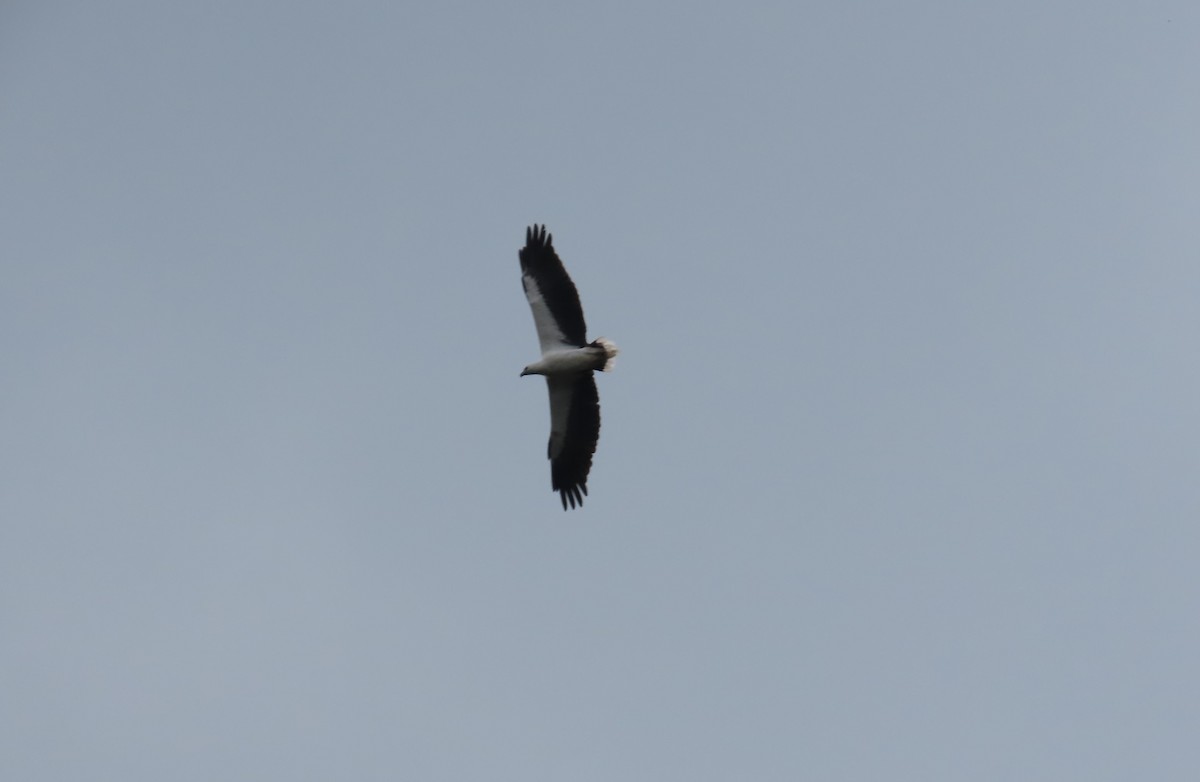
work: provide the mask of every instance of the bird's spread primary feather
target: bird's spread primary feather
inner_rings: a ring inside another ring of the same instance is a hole
[[[559,492],[564,509],[581,506],[587,491],[587,479],[598,440],[600,424],[598,394],[593,376],[595,370],[606,371],[612,368],[618,349],[610,340],[600,338],[590,343],[586,342],[586,326],[577,291],[552,245],[552,237],[542,225],[527,228],[525,247],[519,253],[523,287],[532,311],[542,353],[541,359],[527,366],[521,375],[540,374],[546,376],[551,412],[551,432],[548,444],[548,456],[551,461],[552,489]]]

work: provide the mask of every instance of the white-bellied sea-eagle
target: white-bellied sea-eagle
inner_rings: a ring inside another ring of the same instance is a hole
[[[521,375],[539,374],[545,376],[549,393],[551,428],[547,455],[551,462],[552,490],[559,492],[564,510],[581,506],[587,491],[587,479],[599,436],[600,422],[598,394],[593,375],[594,370],[609,371],[618,352],[616,345],[603,337],[587,342],[585,321],[577,290],[556,253],[545,226],[527,227],[525,247],[519,251],[523,287],[531,308],[542,352],[541,359],[525,367]]]

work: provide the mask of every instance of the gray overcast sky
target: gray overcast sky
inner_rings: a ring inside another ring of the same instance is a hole
[[[6,2],[0,17],[0,779],[27,780],[1190,780],[1200,765],[1200,404],[1196,306],[1200,298],[1200,11],[1193,2],[646,3]],[[547,223],[582,295],[591,330],[622,345],[617,372],[598,378],[605,423],[585,509],[565,515],[550,490],[545,384],[517,374],[538,352],[515,253],[530,222]]]

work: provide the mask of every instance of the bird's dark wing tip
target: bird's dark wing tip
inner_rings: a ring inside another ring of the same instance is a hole
[[[552,236],[546,232],[545,225],[534,224],[527,227],[526,240],[526,247],[532,247],[536,246],[547,247],[552,247]]]
[[[583,498],[587,493],[586,484],[576,484],[558,489],[564,511],[578,507],[582,508],[583,502]]]

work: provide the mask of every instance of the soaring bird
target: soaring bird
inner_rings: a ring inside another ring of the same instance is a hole
[[[564,510],[581,506],[587,491],[587,479],[599,437],[600,419],[598,393],[592,372],[612,370],[618,351],[616,345],[603,337],[587,342],[585,321],[577,290],[552,245],[552,237],[542,225],[527,227],[525,247],[519,251],[523,288],[531,308],[542,354],[541,359],[525,367],[520,375],[545,375],[549,393],[551,428],[548,445],[548,457],[551,462],[552,490],[559,492]]]

